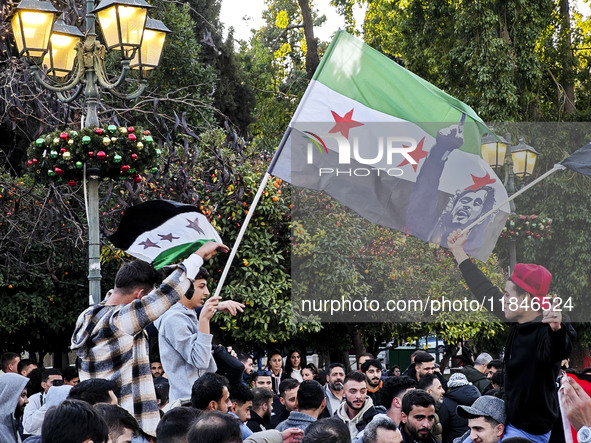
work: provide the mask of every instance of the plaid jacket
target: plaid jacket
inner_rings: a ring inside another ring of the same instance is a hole
[[[155,436],[155,431],[160,418],[150,366],[148,341],[144,328],[169,309],[188,289],[192,283],[185,273],[185,269],[183,264],[163,282],[161,286],[142,298],[125,305],[106,305],[105,302],[90,307],[79,315],[72,339],[71,347],[81,359],[79,374],[81,380],[93,378],[102,378],[115,381],[119,388],[119,404],[136,418],[144,431]]]

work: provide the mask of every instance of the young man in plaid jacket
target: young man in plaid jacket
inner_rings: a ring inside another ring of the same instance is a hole
[[[228,248],[220,243],[208,242],[178,266],[176,270],[169,275],[158,288],[153,288],[159,277],[155,270],[148,264],[137,260],[123,266],[117,274],[114,288],[107,300],[90,307],[80,314],[72,340],[72,348],[80,358],[80,379],[101,378],[115,381],[119,388],[119,404],[135,417],[144,431],[154,437],[159,418],[158,408],[150,366],[148,342],[144,329],[177,302],[188,289],[204,261],[209,259],[219,251],[227,252]]]

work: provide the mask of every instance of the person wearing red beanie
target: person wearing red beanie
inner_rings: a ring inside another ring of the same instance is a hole
[[[458,263],[464,279],[476,299],[486,302],[486,306],[492,306],[493,313],[504,317],[510,324],[505,348],[504,363],[504,375],[505,402],[508,421],[504,438],[515,437],[524,437],[536,443],[547,443],[553,426],[559,415],[555,381],[559,373],[561,361],[569,357],[572,350],[572,340],[576,335],[569,323],[563,323],[561,312],[553,309],[553,305],[548,295],[552,274],[543,266],[532,264],[517,264],[503,291],[494,285],[469,258],[464,249],[468,233],[457,229],[448,236],[448,246]]]

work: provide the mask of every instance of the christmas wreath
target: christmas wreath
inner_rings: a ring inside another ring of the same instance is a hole
[[[79,131],[74,130],[56,131],[38,138],[29,147],[27,165],[30,171],[44,181],[64,183],[74,186],[83,178],[84,164],[88,172],[103,178],[108,178],[116,180],[132,180],[139,183],[142,179],[141,174],[157,172],[161,156],[161,150],[153,140],[149,130],[136,127],[118,127],[114,124],[103,127],[85,128]]]
[[[501,235],[503,237],[510,239],[522,238],[538,240],[542,241],[551,235],[551,227],[552,219],[538,216],[539,215],[514,215],[509,217]]]

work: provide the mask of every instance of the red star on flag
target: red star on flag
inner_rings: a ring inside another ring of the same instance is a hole
[[[361,126],[364,124],[353,120],[352,121],[352,116],[354,110],[353,108],[342,117],[335,112],[331,111],[336,124],[328,133],[333,133],[340,132],[344,137],[348,139],[349,135],[349,129],[359,126]]]
[[[409,153],[408,153],[415,161],[417,163],[412,165],[415,173],[419,163],[421,159],[426,157],[428,154],[428,152],[423,150],[423,146],[425,138],[424,136],[419,142],[415,150]],[[410,163],[406,158],[402,163],[396,167],[400,167]],[[407,148],[410,146],[402,145]]]
[[[475,175],[471,174],[474,183],[465,189],[468,190],[476,190],[484,186],[494,183],[496,180],[492,178],[491,178],[489,173],[486,173],[486,175],[482,177],[476,177]]]

